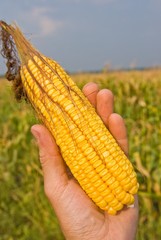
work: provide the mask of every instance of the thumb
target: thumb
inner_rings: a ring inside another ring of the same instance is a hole
[[[68,182],[68,177],[66,171],[65,165],[61,155],[58,147],[54,139],[51,135],[49,131],[42,125],[33,125],[31,129],[32,135],[36,138],[39,150],[39,155],[44,177],[44,189],[47,196],[52,203],[53,204],[60,196],[64,190]]]

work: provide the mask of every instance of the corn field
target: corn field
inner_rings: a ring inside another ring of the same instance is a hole
[[[0,240],[41,240],[60,240],[64,239],[53,211],[44,194],[42,172],[39,164],[37,147],[30,132],[31,125],[38,122],[29,104],[22,102],[18,104],[14,98],[11,86],[3,77],[0,81],[0,220]],[[95,73],[87,73],[73,74],[72,77],[78,84],[81,89],[87,82],[95,82],[99,84],[100,88],[108,88],[113,91],[115,98],[115,112],[121,114],[125,120],[128,131],[130,154],[130,158],[134,165],[138,171],[138,177],[140,184],[139,196],[140,212],[137,240],[156,240],[161,238],[161,140],[161,70],[157,69],[151,69],[142,71],[123,71]]]

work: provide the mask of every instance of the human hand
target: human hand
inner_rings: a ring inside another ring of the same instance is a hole
[[[54,139],[46,128],[41,125],[35,125],[30,129],[37,140],[39,149],[40,159],[43,171],[44,179],[44,187],[46,195],[51,203],[60,223],[61,228],[67,240],[135,240],[138,218],[138,203],[137,196],[135,196],[135,203],[133,208],[125,208],[116,215],[114,216],[110,215],[106,212],[101,211],[84,192],[76,181],[67,170],[66,166]],[[121,116],[113,112],[113,94],[108,89],[99,90],[97,85],[93,83],[88,83],[83,89],[84,93],[93,105],[105,124],[112,134],[124,152],[128,155],[128,143],[125,124]]]

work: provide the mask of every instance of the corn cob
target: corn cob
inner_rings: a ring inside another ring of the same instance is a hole
[[[0,24],[2,31],[13,38],[20,58],[20,77],[22,82],[23,90],[27,96],[38,116],[50,131],[61,150],[61,153],[66,163],[69,167],[73,175],[78,181],[81,187],[99,208],[104,210],[113,215],[123,208],[124,205],[131,205],[134,201],[134,194],[137,194],[139,183],[138,185],[136,174],[131,163],[118,145],[116,141],[105,126],[93,107],[81,91],[57,62],[39,53],[25,38],[19,28],[15,25],[8,25],[1,21]]]

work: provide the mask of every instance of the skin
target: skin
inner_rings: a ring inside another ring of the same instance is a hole
[[[59,149],[49,131],[42,125],[35,125],[30,129],[36,139],[38,144],[40,160],[42,167],[44,179],[44,187],[45,193],[51,204],[56,214],[65,237],[68,240],[135,240],[138,220],[138,203],[137,196],[135,196],[135,200],[134,207],[126,208],[126,207],[115,216],[110,215],[106,212],[100,211],[84,192],[69,172],[60,153]],[[114,98],[112,92],[107,89],[99,90],[98,86],[94,83],[89,83],[83,87],[83,91],[89,100],[93,105],[105,124],[117,141],[120,146],[127,155],[128,153],[128,142],[125,124],[121,116],[113,112],[114,102]]]

